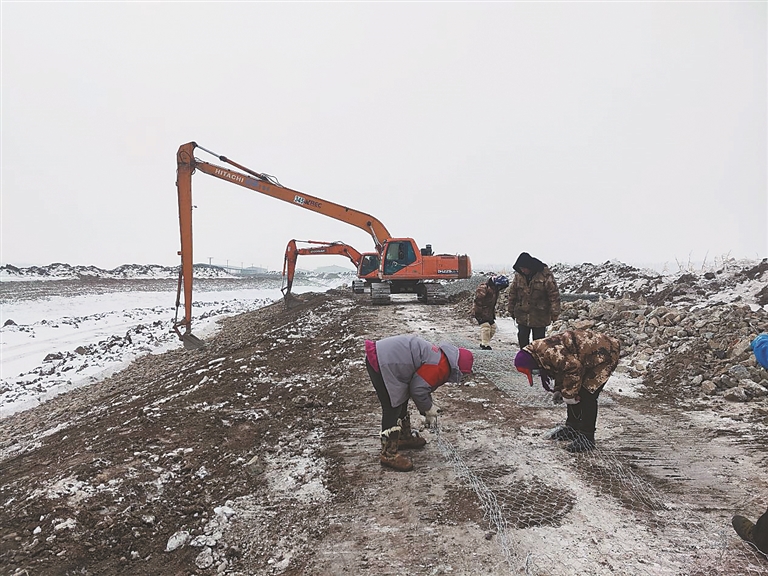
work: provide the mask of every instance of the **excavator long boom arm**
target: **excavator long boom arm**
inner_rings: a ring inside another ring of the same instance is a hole
[[[190,347],[196,347],[202,344],[191,333],[192,276],[193,270],[192,235],[192,200],[191,183],[193,172],[197,170],[226,181],[344,222],[362,229],[371,235],[378,251],[391,236],[385,226],[375,217],[357,210],[287,188],[281,185],[272,177],[259,173],[199,146],[194,141],[181,145],[177,153],[177,176],[181,245],[181,266],[176,304],[178,310],[182,289],[184,294],[184,319],[174,321],[174,329]],[[195,148],[200,148],[216,157],[220,160],[241,170],[245,173],[197,160],[194,155]],[[185,334],[181,335],[178,327],[185,327]]]
[[[286,280],[286,286],[282,288],[284,295],[290,294],[295,273],[297,260],[299,255],[337,255],[346,256],[358,269],[362,257],[361,253],[354,248],[341,242],[324,242],[307,240],[305,241],[298,241],[292,238],[287,245],[284,259],[283,276]],[[311,247],[298,248],[296,242],[302,242],[315,245]]]
[[[179,173],[179,186],[181,186],[182,173],[188,181],[191,190],[191,175],[195,169],[218,178],[284,201],[358,227],[371,235],[378,249],[392,236],[385,226],[376,218],[366,213],[282,186],[273,178],[253,171],[222,156],[216,156],[222,161],[245,171],[247,174],[195,159],[193,154],[197,143],[191,142],[180,147],[177,158]]]

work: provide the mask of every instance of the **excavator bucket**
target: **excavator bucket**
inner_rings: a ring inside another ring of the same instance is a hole
[[[301,302],[301,299],[300,299],[292,293],[283,289],[284,302],[287,309],[290,309],[292,304]]]
[[[183,345],[186,350],[194,350],[204,348],[206,343],[189,332],[186,332],[182,337]]]

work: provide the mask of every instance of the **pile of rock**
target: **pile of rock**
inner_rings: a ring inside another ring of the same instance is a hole
[[[749,344],[760,333],[768,330],[768,259],[757,261],[725,261],[718,270],[681,271],[677,274],[663,275],[611,261],[600,265],[584,264],[578,266],[552,265],[563,299],[563,312],[552,328],[558,331],[576,328],[588,328],[616,335],[623,343],[621,368],[631,377],[640,378],[651,393],[673,397],[688,397],[696,395],[721,395],[731,401],[759,400],[768,396],[768,371],[758,365]],[[473,278],[472,291],[455,300],[457,305],[471,309],[474,288],[484,277]],[[507,317],[507,290],[498,298],[497,317]]]
[[[728,400],[745,401],[768,396],[768,371],[758,365],[749,345],[760,331],[759,326],[768,326],[768,312],[763,308],[752,309],[749,305],[722,304],[690,308],[675,306],[651,306],[636,300],[624,299],[603,299],[597,302],[582,300],[564,303],[562,316],[552,327],[558,331],[576,328],[587,328],[612,334],[623,342],[622,358],[629,376],[643,378],[645,386],[671,396],[688,395],[695,391],[704,394],[723,394]]]
[[[629,297],[635,299],[642,298],[653,304],[660,305],[664,303],[681,302],[695,303],[714,297],[727,301],[748,300],[762,306],[768,305],[768,258],[760,261],[748,260],[724,260],[718,268],[682,269],[674,273],[661,274],[651,270],[643,270],[618,262],[610,261],[597,265],[586,263],[579,266],[556,264],[551,267],[562,292],[584,293],[592,292],[613,298]]]

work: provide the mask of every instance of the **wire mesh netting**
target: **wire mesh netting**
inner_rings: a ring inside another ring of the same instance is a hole
[[[685,429],[643,430],[636,427],[656,426],[656,421],[636,422],[627,414],[626,428],[637,430],[633,446],[653,448],[655,466],[639,466],[642,454],[601,447],[575,455],[563,450],[561,441],[573,441],[565,428],[554,428],[543,434],[521,436],[505,449],[525,451],[524,463],[487,465],[487,459],[478,459],[470,441],[445,430],[437,430],[437,446],[464,484],[474,492],[511,573],[538,575],[582,574],[671,575],[689,576],[768,575],[768,558],[736,537],[731,525],[713,521],[706,502],[685,501],[681,484],[687,479],[676,460],[675,445]],[[552,405],[551,396],[537,386],[532,386],[511,368],[515,352],[496,350],[475,355],[475,368],[524,411],[564,410]],[[444,333],[443,337],[459,346],[474,348],[474,343]],[[600,397],[600,406],[618,408],[612,398]],[[607,532],[603,525],[621,527]]]

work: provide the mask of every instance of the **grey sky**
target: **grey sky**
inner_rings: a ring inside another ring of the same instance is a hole
[[[768,4],[764,3],[23,3],[2,2],[2,264],[23,265],[63,262],[109,268],[125,263],[177,264],[179,243],[174,156],[180,144],[193,141],[255,170],[277,176],[283,185],[375,215],[397,236],[408,236],[440,253],[468,253],[476,267],[511,264],[522,250],[549,262],[600,262],[610,259],[639,263],[768,256],[767,88]],[[364,252],[374,247],[369,236],[352,227],[199,173],[193,177],[195,261],[280,267],[288,239],[342,240]],[[346,262],[337,257],[299,263],[304,268]],[[201,151],[199,158],[220,163]]]

